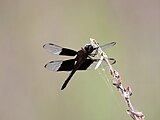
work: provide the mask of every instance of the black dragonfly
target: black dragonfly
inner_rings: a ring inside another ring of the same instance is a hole
[[[64,60],[52,61],[46,64],[47,65],[43,66],[49,70],[54,71],[71,71],[69,75],[62,86],[61,89],[62,90],[66,87],[71,78],[77,70],[85,70],[91,66],[91,64],[95,63],[99,61],[99,59],[93,59],[94,56],[97,55],[98,51],[98,47],[96,48],[95,48],[90,44],[88,44],[83,47],[78,51],[77,51],[70,49],[59,46],[51,43],[46,43],[48,44],[43,45],[43,48],[47,50],[49,53],[58,55],[75,56],[76,56],[75,58],[67,60]],[[111,42],[111,43],[100,46],[102,48],[107,48],[115,45],[116,44],[115,42]],[[112,58],[109,58],[110,63],[113,64],[117,61],[116,60]]]

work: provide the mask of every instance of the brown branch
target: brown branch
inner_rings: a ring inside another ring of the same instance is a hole
[[[101,59],[99,60],[104,60],[107,64],[109,66],[109,70],[114,79],[113,81],[113,85],[121,92],[121,94],[123,97],[126,103],[128,108],[127,112],[131,117],[134,120],[144,120],[144,116],[142,112],[136,112],[133,107],[131,103],[130,97],[132,94],[131,88],[129,86],[125,88],[124,86],[123,88],[121,77],[119,73],[113,68],[108,59],[108,57],[102,50],[99,46],[99,45],[96,41],[95,39],[91,39],[90,37],[91,44],[96,47],[98,47],[98,52],[101,56]]]

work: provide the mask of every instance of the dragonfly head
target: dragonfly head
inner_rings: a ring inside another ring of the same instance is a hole
[[[92,45],[88,44],[87,45],[86,44],[84,48],[86,52],[92,53],[94,49]]]

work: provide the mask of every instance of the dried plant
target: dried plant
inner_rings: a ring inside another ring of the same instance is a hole
[[[101,56],[101,57],[98,63],[97,64],[96,68],[98,68],[102,61],[104,60],[109,67],[109,70],[111,74],[113,77],[113,84],[120,92],[126,103],[128,108],[127,112],[131,117],[134,120],[144,120],[144,114],[141,112],[137,112],[135,111],[130,99],[130,97],[132,94],[131,88],[129,86],[127,87],[123,87],[121,77],[119,73],[113,68],[108,59],[108,57],[102,50],[99,46],[99,45],[96,41],[95,39],[90,38],[91,44],[96,47],[98,47],[98,52]]]

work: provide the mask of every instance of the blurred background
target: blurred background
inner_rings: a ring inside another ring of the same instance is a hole
[[[122,78],[124,86],[131,86],[133,93],[131,99],[136,111],[143,111],[147,120],[159,120],[160,116],[159,112],[160,106],[159,102],[160,100],[160,57],[159,53],[160,49],[160,0],[136,0],[132,1],[124,0],[68,0],[0,0],[0,86],[0,120],[86,120],[128,120],[132,118],[126,113],[127,108],[123,99],[119,93],[112,85],[112,78],[106,69],[109,81],[106,85],[102,78],[104,74],[101,69],[82,72],[77,72],[72,79],[70,83],[64,91],[60,90],[62,84],[68,75],[67,72],[56,73],[46,70],[43,66],[48,62],[52,60],[65,59],[69,57],[62,57],[52,55],[48,53],[42,48],[43,44],[50,42],[66,47],[78,50],[87,43],[90,43],[89,38],[95,38],[101,44],[105,44],[114,41],[118,44],[112,48],[105,51],[108,55],[115,58],[117,62],[114,66],[119,72]]]

